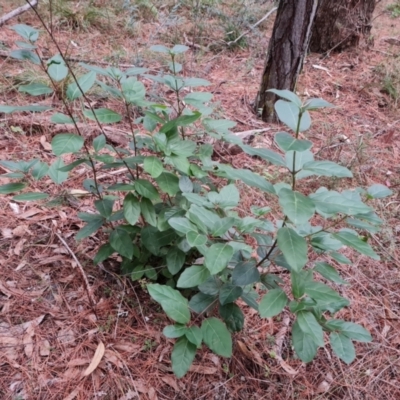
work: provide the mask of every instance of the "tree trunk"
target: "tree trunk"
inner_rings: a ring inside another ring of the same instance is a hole
[[[307,51],[311,35],[311,31],[318,4],[318,0],[280,0],[276,18],[268,49],[267,57],[260,87],[255,103],[255,110],[257,113],[261,109],[261,115],[263,120],[269,122],[275,119],[274,106],[277,97],[272,93],[266,91],[269,89],[283,89],[294,90],[298,76],[301,70],[304,58]]]
[[[333,51],[341,51],[347,48],[357,46],[361,37],[370,34],[372,16],[377,0],[320,0],[314,23],[310,45],[310,51],[314,52],[323,53]]]

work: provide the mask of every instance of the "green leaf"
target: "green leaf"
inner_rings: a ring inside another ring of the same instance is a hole
[[[48,198],[49,195],[45,193],[31,192],[27,192],[29,193],[26,193],[14,196],[13,199],[15,201],[36,201]]]
[[[283,310],[287,303],[288,299],[284,291],[280,289],[273,289],[268,291],[268,292],[262,299],[259,305],[259,312],[261,318],[270,318],[275,316],[279,314]]]
[[[143,244],[151,253],[155,255],[159,255],[159,251],[161,247],[168,245],[177,238],[175,231],[171,229],[160,231],[156,228],[151,226],[147,226],[142,229],[141,235],[141,239]]]
[[[216,304],[217,296],[209,295],[199,292],[201,293],[198,293],[192,297],[189,303],[190,308],[195,312],[199,314],[201,314],[209,310],[212,306]]]
[[[235,221],[235,219],[230,217],[226,217],[216,221],[211,232],[214,237],[218,237],[222,236],[234,225]]]
[[[212,275],[214,275],[220,272],[225,269],[232,257],[234,252],[232,247],[230,245],[223,243],[216,243],[211,246],[205,257],[205,265],[208,269]]]
[[[177,287],[182,288],[190,288],[195,287],[207,280],[210,275],[208,269],[203,266],[196,265],[186,268],[180,276],[177,283]]]
[[[0,112],[4,113],[23,112],[39,112],[46,111],[51,109],[52,108],[47,106],[33,105],[29,105],[27,106],[0,106]]]
[[[146,198],[142,198],[140,202],[140,209],[143,216],[146,222],[155,227],[157,226],[157,218],[154,206],[152,202],[148,199]]]
[[[218,355],[225,357],[232,357],[232,340],[231,335],[227,329],[224,323],[216,318],[212,317],[204,320],[201,327],[202,332],[203,336],[203,340],[206,344],[212,351]]]
[[[177,322],[181,324],[187,324],[190,320],[190,312],[188,306],[188,301],[181,295],[179,291],[172,289],[171,287],[157,284],[148,284],[147,288],[151,297],[160,304],[167,315],[172,319]]]
[[[192,343],[185,337],[181,337],[175,344],[171,354],[172,369],[174,374],[179,378],[183,377],[188,371],[194,359],[196,352],[197,347]]]
[[[346,221],[347,224],[356,228],[356,229],[363,230],[364,230],[370,233],[374,234],[380,231],[380,227],[375,226],[371,225],[368,223],[359,219],[349,218],[347,218]]]
[[[157,200],[159,199],[159,195],[157,189],[148,181],[144,179],[137,179],[135,182],[135,190],[136,190],[138,194],[151,200]]]
[[[91,89],[95,82],[96,78],[96,73],[92,71],[78,78],[78,81],[79,87],[76,82],[74,82],[68,85],[66,92],[67,98],[71,101],[75,100],[80,97]]]
[[[303,108],[303,109],[308,110],[314,110],[322,108],[328,108],[335,107],[335,106],[328,102],[322,99],[316,98],[315,99],[311,99],[306,102]]]
[[[197,232],[197,229],[195,225],[190,222],[187,218],[181,217],[173,217],[168,220],[168,224],[176,231],[183,234],[186,234],[191,231]]]
[[[78,232],[76,236],[76,240],[78,241],[84,238],[88,237],[94,233],[103,225],[104,221],[104,219],[99,215],[94,217],[97,217],[88,223],[81,229]]]
[[[33,64],[40,65],[40,59],[37,55],[37,54],[29,50],[25,49],[21,49],[19,50],[14,50],[9,53],[10,57],[15,59],[22,60],[26,60],[32,62]]]
[[[216,223],[219,219],[218,215],[202,207],[192,204],[187,214],[187,216],[191,222],[192,222],[201,230],[205,233],[213,230]]]
[[[103,135],[105,134],[102,134],[98,136],[93,140],[93,146],[95,151],[98,152],[103,149],[106,145],[106,137]]]
[[[232,281],[235,285],[240,286],[244,286],[255,283],[260,281],[260,274],[257,268],[255,261],[246,261],[244,262],[239,262],[235,267],[232,273]]]
[[[300,110],[299,106],[287,101],[282,100],[278,100],[274,107],[279,119],[292,130],[295,132],[297,132],[299,117],[300,119]],[[308,112],[306,110],[301,117],[301,121],[299,125],[299,132],[305,131],[309,128],[311,124],[311,120]]]
[[[51,144],[53,153],[58,156],[68,153],[74,153],[79,151],[82,147],[84,143],[84,139],[81,136],[73,134],[69,134],[65,133],[66,134],[59,134],[55,136],[52,140]]]
[[[257,302],[258,296],[257,291],[256,293],[253,289],[252,291],[244,293],[242,293],[241,297],[246,304],[250,307],[251,307],[257,311],[258,311],[259,307]]]
[[[128,234],[125,230],[117,228],[111,232],[109,239],[111,246],[122,256],[127,258],[131,260],[133,256],[134,252],[134,248],[132,240]]]
[[[308,150],[300,152],[289,151],[285,153],[285,163],[290,172],[296,172],[296,178],[299,179],[312,175],[314,173],[310,172],[300,171],[306,163],[315,160],[312,152]],[[295,163],[295,167],[293,171],[293,166],[294,154],[296,154]]]
[[[184,86],[189,87],[208,86],[212,84],[208,81],[204,79],[198,78],[185,78],[184,81]]]
[[[341,278],[335,268],[324,262],[317,262],[315,265],[314,270],[319,273],[325,278],[330,281],[340,284],[346,284],[347,282]]]
[[[295,93],[291,91],[286,89],[284,90],[273,89],[269,89],[268,92],[271,92],[293,103],[300,108],[302,105],[302,103],[300,99]]]
[[[350,304],[348,300],[342,297],[335,291],[328,286],[322,283],[313,281],[306,281],[304,287],[304,292],[317,302],[319,308],[323,310],[327,310],[333,313]]]
[[[60,184],[67,180],[68,176],[68,172],[63,172],[59,170],[65,166],[65,165],[62,159],[63,158],[58,157],[51,165],[48,170],[47,173],[50,178],[57,184]]]
[[[104,261],[115,252],[114,248],[112,247],[110,243],[105,243],[100,247],[93,260],[93,264],[96,265]]]
[[[220,288],[219,293],[219,300],[221,305],[225,305],[233,302],[240,297],[243,291],[243,289],[239,286],[233,285],[227,282]]]
[[[57,124],[73,124],[74,120],[68,115],[67,115],[60,113],[56,113],[51,116],[51,122]]]
[[[306,264],[308,259],[307,254],[308,250],[307,247],[307,243],[305,239],[299,235],[291,228],[283,227],[278,230],[277,237],[277,243],[279,248],[282,252],[287,262],[293,270],[297,272],[301,270]]]
[[[330,343],[333,350],[336,355],[347,364],[349,364],[354,361],[355,357],[355,349],[353,344],[351,340],[346,336],[340,333],[332,332],[330,335]]]
[[[360,239],[359,237],[349,232],[341,231],[341,232],[334,234],[333,233],[333,237],[339,240],[345,245],[355,249],[362,254],[366,255],[370,257],[375,260],[380,260],[379,254],[376,254],[369,244]]]
[[[240,195],[238,190],[235,185],[231,184],[224,186],[219,193],[218,200],[218,204],[223,208],[227,208],[236,207],[239,203],[240,199]]]
[[[138,222],[140,215],[141,211],[140,204],[138,200],[132,193],[128,193],[125,197],[123,204],[124,214],[125,219],[126,219],[129,224],[134,225]]]
[[[158,178],[163,171],[163,169],[164,169],[162,164],[158,157],[152,156],[150,156],[145,158],[143,166],[144,170],[148,173],[154,178]]]
[[[191,231],[187,233],[186,236],[187,241],[191,247],[199,247],[205,245],[207,242],[207,238],[206,236],[194,231]]]
[[[240,146],[243,150],[243,151],[252,156],[257,156],[264,160],[268,161],[269,162],[274,165],[281,166],[286,166],[285,160],[284,160],[282,156],[277,153],[276,153],[271,150],[263,148],[253,148],[252,146],[244,145],[240,145]]]
[[[347,322],[343,320],[333,320],[328,321],[325,325],[325,327],[331,330],[339,331],[341,333],[345,335],[349,338],[361,342],[371,342],[372,340],[371,334],[367,330],[361,326],[357,324],[351,322]]]
[[[242,330],[244,325],[244,315],[242,311],[239,306],[234,303],[230,303],[225,305],[220,305],[219,309],[219,313],[221,317],[224,321],[228,328],[233,332],[238,332]]]
[[[281,149],[285,152],[289,151],[293,151],[302,152],[311,149],[312,145],[313,145],[311,141],[297,139],[291,135],[285,132],[278,132],[275,136],[275,141]]]
[[[190,140],[175,140],[168,143],[168,149],[174,154],[178,156],[188,157],[192,155],[195,152],[196,148],[196,143]]]
[[[185,253],[176,247],[171,247],[168,251],[168,252],[166,256],[167,267],[169,272],[173,275],[175,275],[180,271],[184,264],[186,258]]]
[[[151,51],[157,52],[164,53],[168,54],[170,51],[170,49],[163,45],[152,45],[150,48]]]
[[[186,338],[198,348],[199,348],[203,340],[202,333],[201,329],[197,326],[190,326],[192,327],[188,327],[185,334]]]
[[[48,60],[47,63],[48,68],[47,71],[50,76],[53,80],[57,82],[61,81],[67,77],[68,73],[69,72],[64,60],[60,54],[57,54]]]
[[[381,184],[375,184],[371,186],[367,189],[367,191],[368,195],[372,197],[377,199],[382,198],[384,198],[393,194],[392,190]]]
[[[166,326],[163,330],[163,334],[168,338],[177,338],[181,337],[185,335],[188,328],[184,325],[183,325],[175,324],[177,325],[172,325]]]
[[[100,215],[106,218],[110,217],[112,213],[114,202],[114,200],[106,197],[104,197],[104,198],[100,200],[96,200],[94,203],[97,210],[99,211]]]
[[[21,37],[30,42],[34,42],[38,39],[39,33],[39,31],[34,28],[24,24],[16,24],[11,27],[15,32],[21,36]]]
[[[347,168],[330,161],[312,161],[304,164],[302,170],[309,171],[318,176],[323,176],[343,178],[352,178],[353,176],[352,172]]]
[[[299,327],[305,334],[309,335],[318,346],[322,347],[324,346],[323,331],[321,327],[312,313],[307,311],[301,311],[297,313],[297,322]]]
[[[44,84],[40,83],[31,83],[33,84],[19,86],[19,92],[27,93],[33,96],[38,96],[53,93],[53,89]]]
[[[212,93],[206,92],[194,92],[190,93],[184,97],[184,101],[188,104],[194,105],[195,107],[198,103],[202,103],[209,102],[212,98],[213,97]]]
[[[185,174],[189,175],[190,173],[190,164],[187,158],[185,157],[174,156],[170,156],[165,160],[169,163],[173,165],[176,169],[177,170]]]
[[[24,183],[9,183],[0,186],[0,194],[8,194],[13,193],[19,191],[23,189],[28,185]]]
[[[96,121],[96,120],[100,122],[101,123],[107,124],[119,122],[122,120],[122,116],[118,113],[117,113],[112,110],[105,108],[98,108],[100,109],[95,109],[91,110],[91,109],[83,111],[83,113],[88,119]]]
[[[333,259],[339,263],[350,265],[352,264],[352,261],[342,254],[337,252],[332,252],[328,254],[333,258]]]
[[[180,190],[179,185],[179,181],[178,177],[174,174],[168,172],[164,172],[156,178],[155,179],[161,190],[171,196],[175,196]]]
[[[293,346],[297,355],[303,362],[307,363],[313,360],[317,352],[318,347],[311,336],[306,334],[301,330],[297,321],[292,325],[292,336]]]
[[[192,182],[189,177],[185,176],[181,176],[179,179],[179,187],[183,194],[184,193],[190,193],[192,192],[194,187]]]
[[[315,211],[315,207],[313,203],[309,198],[298,192],[290,189],[282,188],[278,194],[279,198],[279,202],[282,207],[284,214],[288,216],[291,221],[296,224],[303,224],[309,221],[309,219],[313,216]]]
[[[244,169],[235,169],[228,167],[229,168],[224,167],[223,170],[226,174],[229,179],[240,180],[250,186],[258,188],[266,192],[270,193],[275,194],[275,190],[272,184],[259,175],[252,172],[252,171]]]

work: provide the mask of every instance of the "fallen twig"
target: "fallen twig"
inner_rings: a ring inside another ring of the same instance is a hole
[[[32,0],[31,2],[12,11],[0,18],[0,26],[4,25],[7,21],[27,11],[38,4],[38,0]]]

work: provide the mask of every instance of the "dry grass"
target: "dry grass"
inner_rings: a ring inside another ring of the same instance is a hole
[[[370,238],[383,260],[374,262],[348,250],[346,255],[354,261],[351,266],[338,266],[339,272],[351,284],[340,289],[342,295],[351,300],[351,307],[341,311],[340,317],[363,324],[371,331],[374,341],[370,344],[357,344],[357,360],[348,367],[331,354],[329,347],[320,350],[315,362],[305,365],[294,357],[286,324],[287,316],[262,321],[249,307],[243,306],[247,317],[244,331],[235,336],[234,356],[228,361],[204,350],[198,354],[190,373],[179,381],[172,375],[169,357],[173,343],[160,333],[168,322],[158,306],[152,302],[139,283],[134,284],[118,275],[119,260],[111,260],[100,267],[94,267],[90,261],[104,238],[99,234],[78,243],[73,238],[81,224],[76,212],[92,210],[92,200],[83,198],[71,205],[67,197],[56,207],[12,203],[7,195],[0,198],[0,398],[5,400],[92,399],[233,399],[353,399],[399,399],[400,347],[400,251],[400,203],[399,199],[400,119],[394,103],[382,89],[376,70],[379,65],[390,66],[397,48],[383,39],[400,35],[399,28],[385,11],[388,1],[379,2],[373,33],[376,46],[332,55],[327,60],[313,54],[308,57],[298,88],[300,95],[325,98],[338,108],[313,114],[313,127],[307,134],[314,142],[320,156],[350,166],[355,176],[351,186],[382,183],[391,187],[396,194],[387,200],[373,202],[385,224],[382,232]],[[147,51],[151,44],[177,42],[199,36],[200,50],[189,52],[184,60],[185,74],[210,79],[220,115],[237,122],[239,131],[269,127],[267,132],[257,136],[256,143],[274,147],[273,136],[282,127],[263,123],[251,112],[251,104],[257,92],[272,20],[247,37],[248,47],[231,52],[223,46],[224,29],[195,31],[188,2],[174,11],[173,4],[166,3],[165,7],[158,8],[158,19],[139,10],[133,25],[129,25],[129,10],[113,8],[116,17],[106,29],[80,19],[75,28],[55,14],[54,32],[63,49],[69,49],[69,55],[86,61],[145,65],[157,70],[163,67],[163,61]],[[36,156],[50,163],[54,157],[44,146],[57,133],[46,115],[15,115],[0,116],[0,159],[28,159]],[[0,104],[24,104],[26,99],[14,89],[18,80],[38,77],[35,70],[26,72],[18,62],[0,57]],[[221,154],[237,167],[251,168],[269,175],[274,182],[281,172],[243,154],[235,155]],[[48,182],[36,182],[37,188],[57,197],[71,189],[79,189],[89,173],[74,174],[66,184],[56,187]],[[276,207],[254,190],[242,191],[241,213],[245,213],[251,205]],[[81,263],[89,279],[96,301],[95,308],[90,305],[76,262],[58,236],[63,238]],[[218,25],[217,11],[226,10],[228,6],[210,2],[202,18],[211,17],[210,27]],[[6,48],[12,48],[17,36],[9,28],[16,20],[1,28],[1,41]],[[105,351],[97,368],[87,376],[83,376],[101,342],[105,345]],[[19,18],[20,22],[39,26],[33,15],[26,13]],[[44,56],[54,54],[54,48],[42,38]],[[285,363],[279,363],[273,355],[278,342]],[[305,190],[315,189],[321,182],[301,182]],[[6,12],[16,5],[7,0],[1,11]],[[123,137],[113,132],[117,145],[124,145]],[[88,138],[95,133],[95,128],[87,127]],[[340,184],[324,180],[325,185]],[[220,45],[206,49],[210,43]],[[75,2],[64,2],[70,8]],[[109,3],[96,1],[97,6]]]

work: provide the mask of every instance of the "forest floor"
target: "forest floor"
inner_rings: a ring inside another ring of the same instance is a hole
[[[76,212],[92,210],[92,200],[84,198],[70,200],[70,189],[81,189],[84,176],[75,173],[60,187],[45,181],[35,185],[60,200],[59,205],[50,208],[41,203],[16,203],[8,196],[0,196],[0,396],[1,400],[176,399],[244,399],[400,399],[400,196],[400,18],[395,19],[387,9],[391,1],[378,2],[371,36],[356,49],[323,57],[313,53],[307,57],[297,90],[301,97],[321,97],[337,107],[312,114],[313,124],[308,134],[322,157],[350,167],[354,174],[353,187],[381,183],[391,188],[395,194],[374,204],[384,223],[382,231],[371,236],[370,242],[381,256],[381,261],[374,261],[347,250],[354,264],[336,267],[350,284],[341,289],[341,294],[352,301],[340,317],[362,324],[372,333],[373,343],[356,345],[357,359],[347,366],[331,354],[330,348],[320,349],[315,361],[306,365],[293,356],[285,318],[262,320],[246,306],[246,329],[234,336],[234,353],[231,359],[221,359],[207,350],[200,352],[188,374],[178,381],[172,373],[169,357],[173,342],[161,335],[167,319],[141,286],[119,276],[117,259],[107,264],[107,271],[90,262],[103,239],[96,234],[78,243],[73,237],[82,224]],[[149,51],[150,44],[194,44],[184,58],[184,74],[209,80],[220,116],[237,122],[236,132],[266,128],[263,133],[257,134],[253,144],[273,147],[273,135],[282,127],[261,122],[251,110],[259,85],[274,14],[240,41],[241,46],[229,50],[225,43],[246,30],[272,8],[271,2],[244,4],[233,0],[227,4],[215,2],[138,2],[134,8],[129,1],[60,1],[53,11],[55,37],[72,58],[103,66],[133,64],[160,71],[165,59]],[[47,114],[0,114],[0,160],[41,158],[49,163],[54,159],[49,144],[56,131]],[[28,11],[0,28],[0,105],[24,105],[29,100],[17,90],[18,84],[39,77],[37,70],[4,56],[18,38],[10,27],[19,22],[39,28],[41,23]],[[223,154],[236,167],[255,168],[273,174],[263,163],[244,154],[233,155]],[[90,306],[77,263],[82,265],[93,289],[96,302],[95,310]],[[106,347],[97,368],[87,376],[82,375],[93,359],[100,342]],[[256,192],[242,193],[242,207],[261,203]],[[0,7],[0,15],[8,12],[24,1],[5,0]],[[45,37],[39,41],[43,56],[54,55],[53,47]],[[118,145],[126,146],[122,124],[111,134]],[[281,342],[284,363],[274,358],[274,344]],[[48,19],[48,1],[42,1],[38,10]],[[89,127],[86,133],[89,137],[95,132]],[[7,179],[0,177],[0,184],[8,183]],[[0,173],[10,172],[0,166]],[[89,2],[101,7],[93,9]]]

